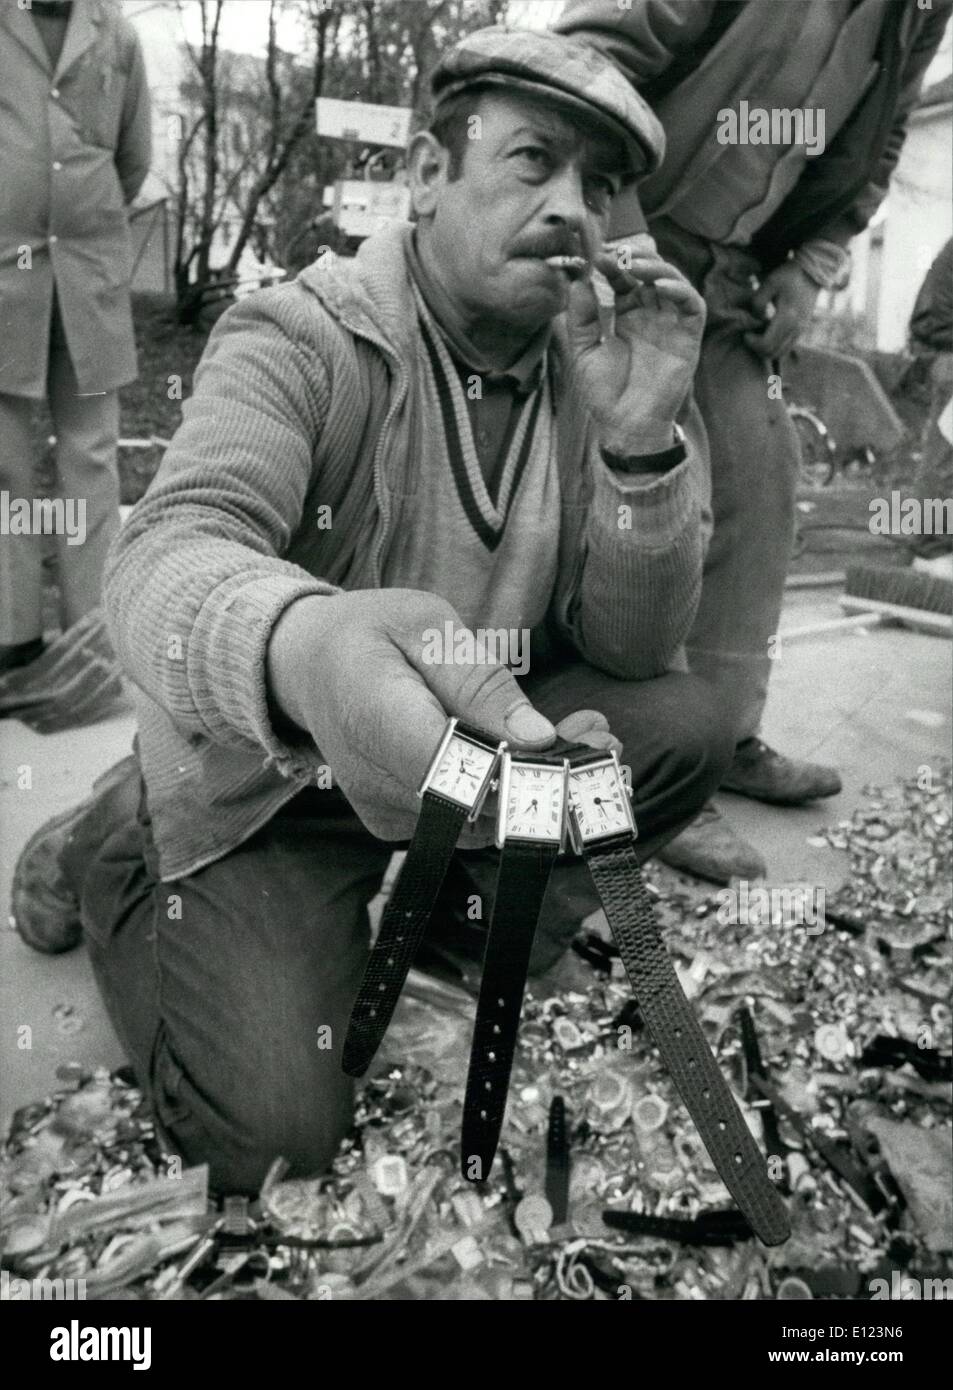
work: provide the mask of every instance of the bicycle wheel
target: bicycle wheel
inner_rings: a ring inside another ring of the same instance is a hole
[[[816,415],[802,407],[789,405],[788,412],[798,436],[800,452],[798,478],[801,485],[813,490],[818,490],[828,485],[834,477],[835,467],[834,457],[835,445],[825,425]]]

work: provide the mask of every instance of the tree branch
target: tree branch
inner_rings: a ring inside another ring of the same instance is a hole
[[[314,18],[316,46],[310,91],[285,139],[276,145],[274,157],[269,158],[265,168],[253,185],[246,202],[238,235],[229,256],[226,273],[233,273],[253,229],[259,205],[283,173],[295,148],[306,133],[313,126],[315,101],[322,91],[326,67],[327,36],[332,20],[332,14],[322,8]]]

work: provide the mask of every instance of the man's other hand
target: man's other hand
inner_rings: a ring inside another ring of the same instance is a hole
[[[761,333],[750,332],[745,334],[745,342],[752,351],[766,359],[780,358],[792,349],[809,325],[820,289],[794,261],[788,261],[766,274],[752,298],[750,307],[755,314],[769,322]]]
[[[474,641],[474,661],[459,660],[457,642],[446,644],[447,623],[454,632],[466,630],[452,606],[433,594],[409,589],[359,590],[330,597],[305,597],[291,604],[274,628],[268,649],[267,676],[271,697],[287,719],[311,736],[352,807],[370,832],[388,840],[410,839],[420,810],[415,794],[435,752],[450,714],[523,751],[542,751],[556,739],[555,727],[533,708],[506,666],[493,661]],[[442,651],[443,660],[434,660],[434,651]]]
[[[705,301],[681,272],[658,255],[651,236],[638,234],[596,256],[594,265],[605,277],[615,294],[612,328],[604,335],[596,295],[590,279],[579,280],[571,286],[567,322],[577,375],[591,409],[602,447],[620,455],[652,453],[672,447],[673,423],[691,387],[698,360],[705,321]]]

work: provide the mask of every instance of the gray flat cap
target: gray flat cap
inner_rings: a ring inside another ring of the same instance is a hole
[[[550,32],[489,27],[470,33],[441,58],[430,76],[435,110],[448,98],[469,87],[488,84],[515,90],[525,90],[550,101],[579,110],[604,125],[623,141],[630,156],[633,174],[642,177],[658,168],[664,154],[664,131],[648,105],[610,60],[585,43]]]

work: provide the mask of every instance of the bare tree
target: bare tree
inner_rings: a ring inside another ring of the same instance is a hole
[[[226,267],[226,274],[233,273],[251,233],[260,203],[274,186],[286,168],[295,148],[306,133],[313,129],[315,104],[323,89],[326,71],[328,34],[333,20],[332,12],[323,5],[311,5],[309,18],[313,28],[315,47],[308,93],[288,122],[285,116],[283,93],[276,74],[277,53],[276,24],[277,0],[270,0],[266,71],[269,99],[269,117],[266,161],[247,196],[239,230]]]
[[[175,245],[175,282],[178,317],[184,322],[195,320],[213,284],[230,281],[253,231],[261,202],[281,177],[296,146],[313,126],[315,101],[322,91],[327,63],[329,33],[333,33],[340,17],[319,0],[308,0],[303,11],[312,33],[314,48],[307,88],[289,111],[287,87],[280,74],[276,23],[284,0],[269,0],[268,33],[264,66],[266,97],[264,109],[229,87],[228,66],[220,50],[220,31],[224,0],[200,0],[201,42],[196,48],[186,43],[194,71],[197,112],[180,142],[177,165]],[[211,260],[214,239],[230,206],[238,211],[239,225],[226,264],[213,274]],[[223,139],[223,112],[236,114],[238,127],[252,128],[261,117],[262,139],[249,139],[243,155],[231,170],[227,166],[235,154],[234,141]],[[253,120],[234,109],[243,103],[253,108]]]
[[[191,45],[186,45],[198,77],[199,89],[199,113],[179,145],[176,219],[175,286],[180,317],[189,322],[192,316],[192,268],[195,264],[194,284],[205,287],[209,278],[209,259],[216,226],[214,215],[218,180],[218,112],[219,104],[218,43],[224,0],[200,0],[202,43],[197,53]],[[202,135],[202,166],[201,193],[198,209],[192,205],[189,171],[190,156],[195,140]],[[185,245],[190,236],[191,246]]]
[[[439,54],[465,31],[502,20],[507,0],[352,0],[348,5],[320,0],[269,0],[264,58],[229,53],[221,48],[221,21],[227,0],[199,0],[201,43],[187,44],[192,74],[184,95],[190,108],[179,142],[175,193],[175,284],[178,318],[193,323],[211,297],[221,296],[234,281],[243,250],[261,231],[261,218],[281,220],[286,237],[289,229],[281,208],[292,207],[307,229],[321,204],[304,214],[301,178],[307,172],[316,197],[318,180],[341,176],[347,149],[330,153],[313,135],[316,99],[324,93],[409,106],[421,114],[425,76]],[[283,14],[298,16],[308,36],[307,62],[279,49],[279,21]],[[226,222],[237,225],[224,265],[213,266],[215,238]]]

